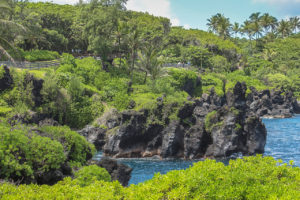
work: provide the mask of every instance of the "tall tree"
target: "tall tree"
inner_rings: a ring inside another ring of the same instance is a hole
[[[237,36],[237,35],[240,31],[240,27],[239,23],[235,22],[232,27],[232,31],[234,32],[235,36],[236,38]]]
[[[232,26],[230,22],[230,19],[225,17],[225,16],[219,13],[217,13],[217,14],[213,16],[209,19],[207,24],[210,30],[218,35],[224,39],[230,37],[230,33],[232,28]]]
[[[295,17],[290,18],[289,22],[290,21],[291,28],[293,32],[294,30],[295,35],[297,33],[297,29],[300,29],[300,18],[296,16],[297,17]]]
[[[282,19],[278,24],[277,31],[281,36],[282,38],[286,37],[290,35],[292,31],[291,26],[289,21],[285,20]]]
[[[262,35],[261,33],[262,29],[261,22],[260,12],[256,12],[256,13],[251,14],[249,18],[250,18],[250,22],[251,22],[250,28],[251,28],[256,40],[257,43],[258,38]]]
[[[272,25],[273,22],[274,24],[274,17],[269,15],[270,14],[266,13],[262,15],[260,19],[261,26],[264,28],[264,31],[266,35],[269,31]]]

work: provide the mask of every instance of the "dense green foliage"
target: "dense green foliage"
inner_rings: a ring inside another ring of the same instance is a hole
[[[94,153],[94,148],[81,136],[69,128],[79,129],[94,122],[107,111],[115,108],[120,111],[131,109],[139,110],[146,109],[152,110],[163,104],[163,112],[167,114],[170,120],[177,119],[178,109],[192,97],[197,98],[213,89],[220,96],[231,90],[237,82],[245,82],[248,87],[253,86],[258,90],[283,88],[294,92],[296,97],[300,99],[300,36],[297,32],[300,19],[296,17],[278,22],[275,18],[267,14],[253,13],[243,25],[231,24],[229,19],[219,13],[208,20],[210,32],[194,29],[187,30],[182,27],[172,27],[169,19],[132,11],[126,10],[126,0],[95,0],[85,3],[81,1],[76,5],[61,5],[50,3],[32,3],[25,1],[0,0],[0,60],[10,60],[14,62],[13,58],[32,62],[57,59],[61,57],[59,66],[50,68],[30,70],[9,68],[14,84],[0,93],[0,179],[29,183],[37,175],[59,168],[66,163],[76,168],[84,166]],[[198,163],[185,171],[174,171],[162,176],[157,174],[153,179],[135,186],[124,188],[117,182],[110,182],[110,176],[105,170],[95,166],[84,167],[75,174],[75,179],[68,178],[53,186],[22,185],[17,186],[6,183],[0,184],[0,199],[201,199],[300,199],[299,168],[279,163],[271,158],[252,157],[231,161],[229,165],[208,160]],[[52,127],[53,126],[36,127],[34,119],[41,116],[54,119],[64,126]],[[217,112],[212,112],[206,116],[205,125],[207,131],[220,124],[212,124]],[[0,80],[4,75],[4,68],[0,65]],[[234,32],[235,36],[245,34],[246,38],[231,37]],[[96,60],[86,55],[98,56]]]
[[[60,168],[66,161],[75,166],[81,166],[85,164],[88,159],[90,159],[95,150],[93,146],[86,141],[82,136],[66,127],[43,127],[36,131],[25,126],[17,126],[12,129],[10,125],[3,122],[0,125],[0,178],[12,180],[16,181],[16,180],[28,182],[37,175],[51,170]]]
[[[27,61],[33,62],[38,61],[43,61],[54,60],[60,57],[58,53],[57,52],[53,52],[45,50],[30,50],[32,51],[27,51],[23,52],[24,59]]]
[[[99,167],[96,165],[91,165],[89,166],[85,166],[75,173],[75,179],[76,183],[83,187],[86,186],[88,186],[97,181],[105,181],[107,182],[111,181],[111,177],[109,173],[103,168]]]
[[[300,194],[299,187],[300,173],[299,168],[284,164],[269,157],[262,158],[260,155],[256,157],[246,157],[243,159],[231,160],[227,166],[222,163],[211,160],[201,161],[188,169],[169,172],[165,175],[156,174],[153,179],[137,185],[132,185],[126,189],[116,182],[95,181],[93,184],[81,187],[76,180],[67,179],[53,186],[48,186],[24,185],[16,186],[6,183],[0,185],[0,199],[22,199],[25,197],[28,199],[123,199],[251,199],[255,200],[264,199],[300,199]]]

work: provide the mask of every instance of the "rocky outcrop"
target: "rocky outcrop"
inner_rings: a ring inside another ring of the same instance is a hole
[[[88,142],[89,142],[95,145],[95,146],[98,151],[102,150],[103,147],[105,143],[106,134],[106,130],[105,129],[91,126],[88,126],[83,129],[79,131],[78,132],[78,133],[86,138]]]
[[[255,113],[259,116],[262,117],[283,118],[287,118],[291,117],[295,114],[299,114],[300,112],[300,107],[298,103],[296,98],[293,97],[293,93],[290,91],[284,91],[283,89],[277,90],[266,90],[259,92],[254,88],[250,87],[251,92],[247,97],[247,104],[250,110]]]
[[[127,186],[129,181],[131,177],[132,168],[124,164],[118,162],[112,159],[106,158],[102,158],[101,160],[96,162],[94,160],[92,164],[96,164],[100,167],[105,168],[111,176],[112,181],[118,180],[123,186]]]
[[[0,68],[0,92],[2,92],[3,91],[11,88],[13,84],[13,79],[11,75],[8,67],[7,66],[3,66],[3,69]]]
[[[163,103],[163,98],[159,98],[157,104],[157,108],[151,111],[147,110],[137,111],[130,110],[119,113],[110,114],[108,118],[101,121],[105,122],[114,121],[115,127],[107,129],[107,138],[103,154],[117,158],[155,157],[166,158],[183,158],[190,159],[206,157],[226,157],[236,153],[241,153],[245,155],[251,155],[257,153],[263,153],[266,140],[266,130],[262,122],[256,114],[250,110],[247,103],[246,92],[247,88],[244,83],[237,83],[232,92],[228,92],[225,97],[219,97],[212,88],[210,94],[203,94],[202,98],[188,102],[178,110],[176,119],[170,118],[170,113],[166,112],[167,108]]]

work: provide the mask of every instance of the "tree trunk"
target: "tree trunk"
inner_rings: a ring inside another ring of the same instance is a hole
[[[146,84],[146,83],[148,72],[146,70],[144,80],[144,84]]]

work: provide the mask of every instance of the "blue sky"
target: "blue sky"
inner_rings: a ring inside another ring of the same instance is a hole
[[[133,10],[147,12],[154,15],[167,17],[170,18],[173,25],[179,25],[188,28],[198,28],[203,30],[207,30],[206,22],[208,18],[217,13],[222,13],[232,21],[241,23],[247,19],[252,13],[257,12],[263,13],[267,12],[279,19],[286,18],[293,16],[300,16],[300,0],[129,0],[127,6],[128,10]],[[52,0],[53,2],[63,4],[74,4],[79,0]]]

